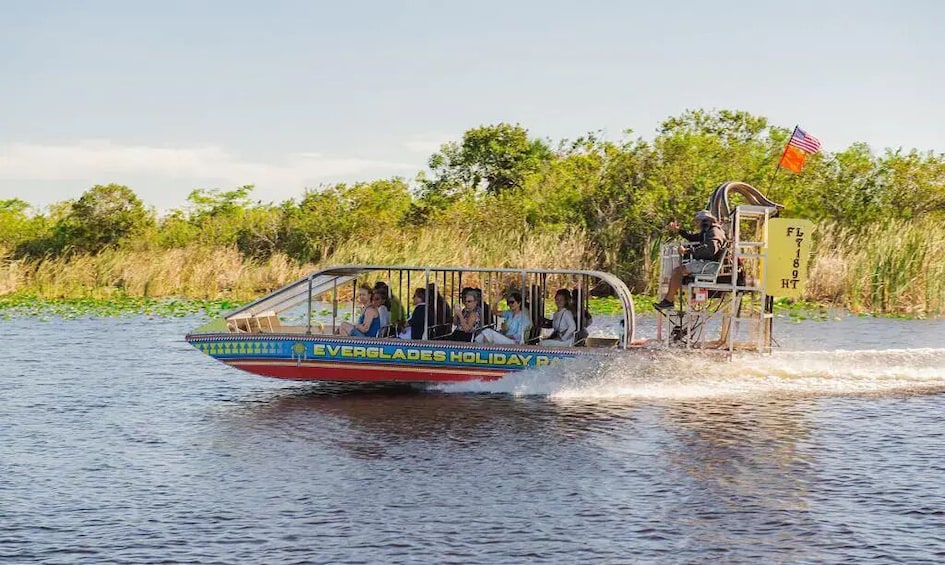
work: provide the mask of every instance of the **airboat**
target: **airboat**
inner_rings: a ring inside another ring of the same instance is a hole
[[[510,373],[549,366],[572,359],[621,357],[668,349],[730,357],[741,352],[766,353],[771,352],[774,296],[799,296],[804,288],[812,227],[808,221],[780,218],[781,207],[744,182],[726,182],[714,190],[707,207],[721,222],[728,240],[717,270],[685,278],[677,310],[658,313],[653,335],[639,336],[633,296],[625,283],[613,274],[594,270],[388,265],[353,265],[326,267],[295,281],[190,332],[185,339],[198,350],[234,368],[267,377],[312,381],[432,383],[499,379]],[[519,292],[532,329],[512,344],[486,343],[478,335],[455,331],[452,309],[469,289],[478,293],[482,306],[482,328],[499,328],[502,320],[498,314],[511,290]],[[393,307],[390,323],[378,329],[376,338],[338,334],[341,327],[356,318],[358,286],[375,287],[380,281],[387,287]],[[555,293],[567,289],[576,326],[573,341],[549,347],[547,327]],[[416,289],[427,289],[423,313],[423,331],[419,339],[409,339],[399,330],[405,324],[411,298]],[[660,292],[665,291],[671,272],[680,262],[676,242],[662,245],[660,253]],[[609,313],[588,315],[598,302],[608,304]],[[733,207],[730,200],[733,195],[743,202]]]

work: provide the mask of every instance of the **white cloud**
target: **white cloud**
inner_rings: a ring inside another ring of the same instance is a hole
[[[415,136],[404,143],[404,147],[411,152],[430,154],[438,152],[443,144],[455,139],[457,137],[447,134],[427,134],[425,135]]]
[[[109,140],[84,140],[70,145],[48,145],[24,143],[14,143],[0,146],[0,180],[59,181],[85,179],[105,179],[128,176],[173,179],[221,179],[240,184],[282,185],[303,186],[314,181],[326,180],[369,172],[393,174],[408,174],[419,169],[418,165],[377,160],[342,157],[326,157],[317,153],[296,153],[287,155],[279,164],[244,160],[218,146],[172,147],[133,146],[116,144]]]

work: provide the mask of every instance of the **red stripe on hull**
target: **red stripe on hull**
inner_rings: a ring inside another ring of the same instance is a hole
[[[463,369],[444,367],[409,367],[388,365],[307,363],[298,364],[294,363],[267,362],[256,360],[250,361],[228,360],[226,364],[248,372],[264,376],[283,379],[297,380],[367,382],[458,382],[476,380],[490,381],[499,379],[510,372],[493,369]]]

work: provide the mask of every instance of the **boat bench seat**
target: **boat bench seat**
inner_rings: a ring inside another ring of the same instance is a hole
[[[255,322],[259,333],[267,332],[271,333],[279,331],[282,326],[281,322],[278,316],[275,312],[270,311],[268,312],[264,312],[257,314],[252,318]]]
[[[585,343],[587,347],[596,348],[615,348],[619,345],[620,339],[618,338],[602,337],[585,337]]]
[[[444,323],[446,324],[430,325],[427,330],[428,339],[433,340],[443,339],[452,334],[453,330],[453,326],[452,323]]]
[[[254,326],[258,328],[258,325],[254,325],[252,317],[248,315],[237,316],[226,320],[226,325],[229,332],[234,333],[254,333]]]
[[[305,326],[280,326],[272,332],[274,333],[284,333],[299,334],[303,334],[307,333],[308,328]],[[312,327],[313,333],[317,333],[318,327]]]
[[[261,313],[254,315],[241,315],[227,319],[226,323],[228,331],[232,333],[279,333],[306,334],[308,330],[307,326],[289,325],[283,325],[279,317],[275,312],[270,311]],[[321,330],[318,326],[313,326],[313,333]]]

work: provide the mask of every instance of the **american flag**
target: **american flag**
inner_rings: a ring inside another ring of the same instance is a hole
[[[806,152],[813,154],[819,152],[822,143],[816,138],[808,134],[803,130],[796,126],[788,145],[796,147]]]

